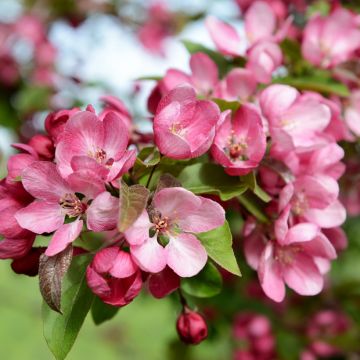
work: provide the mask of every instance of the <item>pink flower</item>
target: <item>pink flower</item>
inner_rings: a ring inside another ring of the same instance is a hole
[[[360,90],[356,90],[351,93],[349,100],[350,100],[350,104],[345,109],[345,115],[344,113],[345,121],[347,126],[352,132],[356,137],[360,137]]]
[[[248,50],[248,61],[246,65],[246,68],[251,71],[254,75],[257,82],[264,83],[269,83],[272,77],[272,73],[281,65],[283,57],[279,45],[272,41],[264,40],[259,42],[258,42]]]
[[[57,170],[54,163],[38,161],[30,165],[23,171],[22,178],[22,183],[24,187],[35,199],[31,204],[24,208],[17,211],[15,217],[22,228],[27,229],[37,234],[50,233],[55,232],[47,249],[45,255],[52,256],[63,250],[80,235],[83,225],[82,217],[86,214],[88,228],[97,231],[115,229],[117,220],[110,216],[103,222],[103,207],[105,207],[104,200],[108,202],[110,207],[114,208],[118,201],[109,195],[103,193],[105,189],[101,180],[96,173],[74,173],[64,180]],[[75,221],[64,223],[65,217]],[[98,201],[98,196],[102,201]]]
[[[284,153],[290,150],[303,151],[308,149],[328,142],[322,133],[330,123],[331,113],[328,107],[317,100],[309,98],[299,93],[296,89],[286,85],[271,85],[263,91],[260,97],[260,106],[263,114],[269,122],[270,132],[273,138],[275,145],[281,148]]]
[[[148,282],[149,290],[152,296],[158,299],[165,297],[176,290],[180,287],[180,277],[176,274],[169,267],[165,267],[165,269],[158,273],[150,274]]]
[[[233,337],[242,344],[247,344],[242,348],[236,349],[234,355],[235,360],[255,359],[264,360],[270,360],[276,358],[275,353],[275,338],[272,332],[270,321],[263,315],[252,313],[242,313],[236,316],[233,327]]]
[[[349,11],[342,8],[338,8],[327,17],[323,17],[319,15],[314,16],[305,27],[302,45],[302,53],[305,59],[317,66],[327,68],[335,66],[350,59],[354,56],[355,52],[360,46],[360,31],[356,23],[356,16]]]
[[[171,90],[180,85],[188,84],[193,86],[197,93],[204,96],[210,95],[214,90],[218,82],[218,70],[217,66],[209,56],[200,52],[192,55],[190,59],[191,76],[179,70],[173,69],[169,69],[164,77],[159,84],[163,94],[164,95]]]
[[[212,155],[216,161],[223,166],[228,174],[237,176],[246,174],[258,166],[265,153],[266,147],[266,137],[264,132],[259,114],[250,105],[242,105],[231,118],[231,112],[227,113],[225,120],[217,129],[215,138],[211,150]]]
[[[111,95],[105,95],[100,98],[100,99],[104,104],[104,108],[99,117],[102,121],[104,119],[106,115],[110,112],[115,112],[121,119],[130,131],[130,130],[132,126],[132,119],[131,115],[123,102],[119,99]]]
[[[220,115],[220,111],[216,104],[210,101],[202,100],[197,100],[194,89],[188,86],[181,86],[173,90],[160,101],[154,120],[154,130],[155,142],[161,153],[168,157],[176,159],[185,159],[198,157],[205,153],[210,147],[214,138],[216,125]]]
[[[339,226],[346,220],[346,212],[343,206],[337,199],[339,192],[339,188],[337,182],[331,177],[316,175],[318,176],[303,176],[298,178],[292,183],[290,183],[284,187],[280,194],[279,203],[279,210],[282,211],[289,203],[293,214],[301,219],[317,224],[319,227],[328,228]]]
[[[104,302],[111,305],[120,307],[128,304],[140,293],[142,286],[142,279],[140,270],[133,261],[130,254],[114,246],[99,251],[95,256],[91,264],[88,266],[86,274],[88,285],[93,292]]]
[[[207,259],[206,250],[194,234],[212,230],[222,225],[225,219],[222,207],[212,200],[197,196],[183,188],[175,187],[161,190],[155,194],[150,211],[144,211],[136,221],[125,233],[126,238],[130,245],[130,252],[137,263],[144,271],[155,273],[162,271],[167,264],[180,277],[191,277],[195,275],[205,266]]]
[[[323,235],[315,224],[305,222],[297,224],[289,228],[288,221],[289,217],[290,207],[287,207],[275,223],[275,241],[268,241],[261,255],[258,265],[258,274],[261,285],[266,295],[277,302],[281,302],[285,296],[285,284],[301,295],[316,295],[323,289],[323,279],[321,271],[317,264],[317,258],[328,260],[336,258],[336,252],[333,246],[327,238]]]
[[[0,259],[16,258],[20,258],[26,255],[30,250],[35,239],[35,235],[29,231],[21,227],[17,221],[15,216],[18,211],[31,203],[33,199],[24,189],[20,182],[14,182],[4,179],[0,183],[0,234],[4,239],[0,241]]]
[[[67,121],[60,139],[56,148],[56,160],[59,171],[63,177],[67,177],[75,171],[79,170],[88,169],[96,173],[100,173],[105,180],[110,182],[118,178],[130,169],[134,163],[136,155],[134,150],[127,151],[129,136],[128,130],[124,123],[115,112],[111,112],[107,113],[102,121],[93,112],[87,111],[82,111],[75,114]]]

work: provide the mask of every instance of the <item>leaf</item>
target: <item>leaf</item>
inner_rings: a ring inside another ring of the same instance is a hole
[[[159,181],[157,185],[156,192],[155,190],[156,193],[165,188],[177,187],[181,187],[182,185],[180,181],[179,181],[173,176],[170,174],[166,173],[161,175]]]
[[[72,259],[73,254],[73,250],[72,246],[68,246],[65,250],[55,256],[49,257],[44,254],[41,255],[39,263],[39,275],[40,291],[43,298],[50,308],[60,313],[61,313],[61,298],[62,284],[63,278],[70,266]]]
[[[111,319],[116,315],[120,308],[106,304],[99,298],[95,297],[91,308],[91,312],[92,318],[95,324],[98,325],[102,324],[102,323]]]
[[[183,40],[182,42],[190,54],[194,54],[200,52],[204,53],[207,55],[217,64],[220,76],[221,78],[234,67],[244,67],[246,60],[242,57],[237,57],[230,60],[225,57],[219,53],[206,47],[201,44],[197,43],[187,40]]]
[[[230,110],[234,113],[235,112],[240,108],[241,104],[240,102],[236,101],[228,101],[221,99],[216,98],[212,98],[212,101],[216,103],[219,107],[221,112],[225,111],[226,110]]]
[[[48,87],[44,86],[34,86],[30,87],[26,87],[22,89],[17,94],[15,98],[15,106],[19,113],[23,115],[31,113],[37,111],[45,110],[49,108],[49,103],[52,90]]]
[[[239,177],[231,176],[227,175],[222,167],[216,164],[204,163],[199,163],[197,164],[189,165],[182,170],[176,178],[182,183],[183,187],[191,191],[196,194],[215,194],[219,196],[221,200],[226,201],[243,193],[248,189],[248,185],[241,181]]]
[[[143,76],[136,78],[136,81],[158,81],[162,79],[164,77],[155,75],[151,75],[149,76]]]
[[[157,148],[152,146],[150,147],[146,147],[141,150],[137,157],[135,166],[138,165],[138,166],[151,167],[157,165],[160,161],[160,154]]]
[[[197,297],[203,298],[212,297],[220,293],[222,288],[222,277],[216,267],[211,262],[207,262],[204,268],[196,276],[189,278],[183,278],[181,281],[181,289],[188,294],[192,296]]]
[[[319,92],[325,95],[336,95],[344,97],[348,97],[350,94],[348,87],[344,84],[337,81],[331,78],[331,75],[317,75],[315,74],[311,76],[296,77],[298,78],[292,77],[277,78],[273,80],[273,83],[277,83],[289,85],[294,87],[300,90],[307,90],[312,91]]]
[[[266,193],[257,183],[256,176],[254,172],[252,172],[240,178],[248,185],[248,186],[253,192],[256,196],[266,203],[271,201],[271,196]]]
[[[249,192],[247,192],[237,197],[239,201],[257,220],[258,220],[263,223],[269,223],[269,220],[265,214],[263,208],[258,204],[257,200],[253,194]]]
[[[225,221],[224,225],[214,230],[207,232],[196,234],[197,237],[205,248],[210,258],[212,258],[215,262],[228,271],[236,275],[241,276],[240,270],[236,260],[232,246],[232,236],[229,225],[227,221]]]
[[[118,225],[118,231],[123,232],[126,230],[134,223],[141,214],[146,207],[149,195],[149,190],[141,185],[134,185],[130,187],[122,180],[120,190],[120,211]]]
[[[71,349],[75,341],[93,301],[94,295],[87,286],[86,279],[86,268],[92,258],[90,255],[79,255],[74,258],[70,267],[64,278],[62,296],[61,307],[63,315],[52,311],[45,302],[43,303],[42,314],[44,325],[44,335],[48,345],[57,360],[64,360]]]

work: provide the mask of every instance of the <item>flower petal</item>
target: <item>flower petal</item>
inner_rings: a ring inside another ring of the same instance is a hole
[[[205,265],[208,257],[205,249],[198,239],[193,234],[180,234],[175,236],[171,236],[169,244],[166,247],[166,257],[168,266],[177,274],[182,277],[192,277],[199,273]]]
[[[79,236],[82,230],[83,225],[83,221],[78,219],[71,223],[64,224],[55,232],[45,253],[45,255],[50,256],[54,256],[62,251]]]

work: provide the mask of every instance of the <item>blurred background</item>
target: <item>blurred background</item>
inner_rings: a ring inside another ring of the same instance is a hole
[[[151,128],[147,106],[147,99],[155,82],[150,79],[163,75],[169,67],[188,71],[189,56],[181,40],[190,40],[212,48],[212,43],[204,25],[204,16],[212,14],[233,24],[239,31],[243,32],[239,8],[234,0],[164,0],[160,2],[137,0],[0,0],[0,178],[6,175],[6,160],[13,150],[9,145],[20,140],[25,142],[44,127],[44,120],[49,110],[92,104],[97,110],[100,106],[100,95],[110,94],[121,98],[134,116],[134,121],[143,128]],[[183,359],[196,360],[214,360],[231,359],[235,351],[244,347],[244,326],[254,319],[258,321],[267,341],[260,346],[275,346],[280,359],[297,359],[309,342],[308,334],[322,327],[326,328],[326,339],[334,346],[340,346],[348,352],[347,356],[323,357],[334,359],[359,359],[360,291],[360,222],[354,217],[345,226],[349,239],[349,247],[334,264],[330,276],[333,286],[315,298],[304,298],[291,294],[286,303],[276,306],[262,295],[257,284],[257,275],[244,264],[239,244],[237,248],[244,277],[238,282],[228,275],[224,277],[226,286],[221,294],[198,305],[210,321],[210,335],[208,340],[195,347],[186,347],[177,340],[175,324],[180,308],[175,298],[155,300],[144,293],[130,305],[121,309],[112,321],[96,327],[89,316],[68,359],[141,360]],[[38,279],[13,274],[9,261],[0,261],[0,359],[14,360],[25,359],[53,359],[42,334],[41,305],[42,301],[38,286]],[[229,219],[234,233],[239,235],[242,224],[240,218]]]

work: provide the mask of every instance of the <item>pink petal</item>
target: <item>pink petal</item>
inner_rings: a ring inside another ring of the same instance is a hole
[[[146,240],[140,245],[131,245],[130,250],[132,257],[142,270],[153,273],[157,273],[163,270],[166,266],[166,262],[165,249],[157,242],[157,238],[155,235],[152,239],[148,236]]]
[[[323,285],[323,278],[314,262],[311,257],[306,254],[302,252],[294,253],[292,262],[287,265],[283,265],[283,276],[286,284],[296,292],[301,295],[315,295],[321,292]]]
[[[288,231],[289,227],[288,226],[288,221],[291,208],[290,205],[287,205],[276,221],[274,227],[276,239],[279,244],[286,244],[286,238]]]
[[[113,196],[108,192],[103,192],[95,198],[89,207],[86,212],[87,218],[87,227],[88,229],[96,232],[107,231],[116,229],[117,223],[119,216],[119,199]]]
[[[85,169],[81,169],[83,170],[78,170],[74,172],[67,177],[67,181],[71,188],[73,193],[80,193],[86,196],[89,200],[94,198],[105,190],[105,185],[104,181],[99,177],[99,173],[95,173],[91,170]]]
[[[109,169],[102,165],[98,163],[95,159],[88,156],[73,156],[71,160],[71,165],[72,171],[77,172],[77,171],[86,170],[93,173],[97,174],[97,176],[103,179],[106,179],[109,172]]]
[[[9,157],[7,165],[8,173],[7,178],[13,180],[17,180],[21,177],[23,170],[31,164],[36,160],[32,155],[26,154],[17,154]]]
[[[269,121],[272,126],[276,126],[280,125],[275,120],[283,113],[292,105],[299,95],[299,92],[294,88],[287,85],[271,85],[266,88],[261,94],[260,99],[260,103],[261,109],[264,115]]]
[[[6,237],[13,238],[22,237],[27,231],[20,227],[15,217],[16,212],[24,207],[22,205],[12,198],[4,198],[0,200],[0,232],[1,236]]]
[[[203,94],[207,94],[212,91],[213,91],[218,81],[218,70],[217,66],[209,56],[203,53],[197,53],[192,55],[190,61],[190,67],[192,72],[192,76],[191,78],[193,86],[200,92]]]
[[[6,238],[0,241],[0,259],[6,259],[13,258],[11,259],[19,258],[23,257],[31,248],[35,239],[35,235],[30,235],[29,237],[19,238]]]
[[[62,225],[54,234],[45,253],[48,256],[54,256],[62,251],[79,236],[82,230],[83,225],[83,221],[78,219],[74,221],[74,222]]]
[[[171,90],[180,85],[187,84],[191,84],[190,76],[185,73],[182,71],[175,69],[168,69],[164,77],[160,82],[160,85],[164,93],[168,93]]]
[[[329,240],[324,234],[320,233],[313,240],[302,244],[302,247],[306,252],[308,254],[315,257],[320,257],[328,259],[335,259],[337,256],[336,251],[334,247]]]
[[[260,260],[258,270],[258,274],[261,286],[266,295],[273,300],[277,302],[283,301],[285,294],[285,285],[282,276],[280,267],[278,263],[274,258],[274,249],[272,243],[268,242]]]
[[[115,277],[118,278],[125,278],[130,276],[134,274],[138,269],[138,268],[135,263],[134,263],[130,254],[124,251],[120,250],[114,261],[111,269],[110,270],[110,274]]]
[[[291,227],[288,231],[286,235],[285,241],[281,244],[284,245],[289,245],[295,243],[299,243],[308,242],[312,240],[319,234],[319,230],[318,226],[312,223],[300,223]]]
[[[250,43],[254,43],[265,38],[268,38],[272,36],[275,30],[276,24],[276,17],[271,6],[269,6],[266,2],[262,1],[254,1],[245,14],[245,30]]]
[[[93,260],[92,265],[92,266],[97,273],[104,274],[109,272],[113,266],[115,260],[119,253],[120,249],[120,248],[116,246],[112,246],[101,250],[97,252]]]
[[[322,230],[324,234],[329,240],[337,251],[341,251],[347,248],[348,242],[347,237],[345,232],[342,228],[338,227],[334,227],[336,228],[332,228],[324,229]]]
[[[111,291],[111,290],[106,280],[93,269],[91,265],[90,264],[87,268],[86,275],[88,285],[91,290],[97,295],[101,297],[106,297],[110,295]]]
[[[206,26],[215,45],[219,51],[225,55],[236,56],[241,55],[240,46],[241,40],[236,30],[230,25],[219,20],[211,16],[206,19]]]
[[[205,265],[207,261],[207,253],[205,249],[198,239],[193,235],[184,233],[175,236],[171,236],[169,244],[166,247],[166,258],[168,266],[178,275],[182,277],[192,277],[199,273]]]
[[[180,287],[180,280],[179,276],[174,273],[168,266],[165,269],[157,274],[150,275],[149,280],[149,291],[155,298],[159,299],[165,297],[176,290]]]
[[[155,194],[153,201],[155,208],[161,213],[163,217],[167,217],[171,220],[175,220],[178,221],[186,217],[190,213],[197,212],[198,209],[200,209],[202,202],[201,198],[195,195],[191,192],[183,188],[179,187],[174,187],[172,188],[166,188],[161,190]]]
[[[131,149],[133,150],[129,150],[125,151],[121,158],[118,161],[114,162],[110,169],[110,171],[108,175],[108,181],[115,181],[132,168],[136,160],[136,149]]]
[[[154,226],[149,220],[149,216],[146,210],[145,209],[136,221],[135,221],[131,227],[126,230],[124,234],[126,238],[130,245],[140,245],[144,243],[149,237],[149,232],[150,228]]]
[[[203,197],[199,197],[201,200],[201,204],[199,208],[195,211],[188,210],[188,212],[185,212],[184,217],[181,217],[177,223],[182,230],[182,231],[189,232],[197,233],[209,231],[217,228],[223,225],[225,221],[225,211],[219,204],[212,200]]]
[[[266,239],[263,234],[261,229],[259,230],[255,229],[252,233],[244,238],[243,247],[244,245],[244,254],[247,262],[249,266],[255,270],[259,269],[258,268],[261,257],[266,245]]]
[[[46,233],[50,233],[60,228],[63,224],[65,215],[62,212],[61,206],[57,203],[49,203],[42,201],[35,201],[26,207],[20,210],[16,213],[15,218],[22,228],[27,229],[35,233],[39,234]]]
[[[126,149],[128,145],[129,139],[129,134],[128,130],[126,126],[119,116],[114,112],[109,112],[103,120],[104,128],[104,138],[103,142],[104,144],[103,148],[106,152],[107,158],[112,158],[118,160],[122,156]]]
[[[342,225],[346,219],[346,211],[342,204],[338,201],[336,201],[324,209],[308,209],[304,215],[305,218],[323,228],[330,228]]]
[[[36,198],[48,201],[54,201],[58,202],[61,197],[67,193],[71,193],[72,192],[65,180],[59,174],[54,163],[43,161],[39,161],[33,163],[24,170],[22,174],[22,184],[27,191]]]
[[[256,89],[257,85],[256,79],[250,70],[242,68],[235,68],[229,72],[225,78],[226,84],[226,96],[228,100],[241,100],[245,101],[251,96],[253,95]]]

